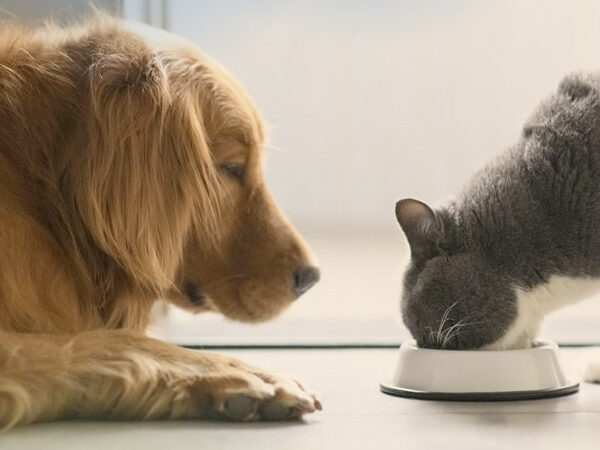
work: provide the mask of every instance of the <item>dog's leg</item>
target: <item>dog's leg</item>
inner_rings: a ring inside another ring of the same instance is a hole
[[[8,428],[16,424],[67,417],[147,419],[168,418],[226,418],[236,420],[277,420],[295,418],[320,408],[319,400],[299,383],[291,378],[267,373],[226,356],[184,349],[133,332],[100,330],[81,333],[74,336],[28,335],[0,333],[0,427]]]

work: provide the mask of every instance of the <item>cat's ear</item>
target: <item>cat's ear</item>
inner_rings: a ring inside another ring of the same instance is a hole
[[[438,244],[441,240],[442,230],[433,210],[423,202],[411,198],[399,200],[396,204],[395,212],[398,221],[407,238],[411,251],[411,255],[413,259],[422,260],[431,258],[439,253],[439,249]]]

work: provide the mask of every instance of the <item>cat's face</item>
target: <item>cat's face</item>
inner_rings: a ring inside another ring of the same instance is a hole
[[[452,228],[453,224],[436,214],[425,204],[416,200],[406,199],[398,202],[396,206],[396,215],[411,247],[411,260],[405,274],[401,305],[403,320],[420,347],[452,349],[474,349],[490,346],[502,340],[517,317],[517,301],[513,290],[510,286],[493,267],[481,250],[467,248]]]

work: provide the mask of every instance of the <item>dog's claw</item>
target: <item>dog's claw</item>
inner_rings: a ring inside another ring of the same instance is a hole
[[[315,396],[313,396],[315,409],[319,411],[322,411],[322,404],[319,399]]]

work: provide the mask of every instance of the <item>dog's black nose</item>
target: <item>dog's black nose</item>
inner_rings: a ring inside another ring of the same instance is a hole
[[[299,297],[308,290],[315,284],[319,281],[320,277],[320,272],[318,268],[311,266],[299,268],[294,274],[294,291],[297,297]]]

